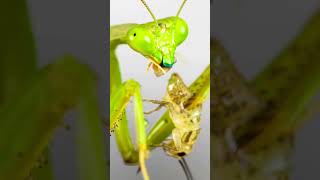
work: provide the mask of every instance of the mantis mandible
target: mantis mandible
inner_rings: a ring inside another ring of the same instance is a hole
[[[122,83],[122,80],[118,61],[115,50],[120,44],[126,44],[132,49],[147,58],[150,62],[148,68],[152,68],[156,76],[161,76],[168,72],[176,62],[175,57],[175,50],[188,37],[188,25],[179,15],[186,1],[184,0],[175,16],[162,19],[157,19],[143,0],[140,1],[144,4],[154,21],[143,24],[125,24],[113,26],[110,29],[110,94],[110,131],[114,133],[116,142],[121,155],[127,164],[139,164],[144,179],[149,179],[145,163],[150,149],[154,148],[154,145],[161,144],[172,132],[174,125],[168,112],[166,112],[154,126],[147,136],[145,126],[145,122],[140,85],[137,81],[131,79]],[[189,88],[191,96],[184,101],[185,108],[189,108],[198,106],[204,102],[209,92],[210,82],[210,68],[208,66]],[[137,148],[135,148],[130,136],[125,109],[129,102],[131,97],[134,97],[134,109],[137,138]]]

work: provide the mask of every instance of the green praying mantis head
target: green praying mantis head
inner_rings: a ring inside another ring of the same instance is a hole
[[[186,0],[182,4],[176,16],[166,18],[157,20],[149,8],[143,0],[141,0],[155,21],[144,24],[141,24],[134,27],[128,31],[126,39],[127,43],[131,48],[144,56],[150,60],[151,62],[149,67],[152,66],[156,75],[160,76],[164,74],[169,70],[170,70],[176,61],[175,56],[175,52],[177,47],[187,38],[188,34],[188,26],[186,22],[178,16]]]

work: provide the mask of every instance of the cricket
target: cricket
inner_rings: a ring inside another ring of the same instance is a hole
[[[159,78],[170,71],[170,70],[176,63],[175,52],[179,45],[185,41],[188,35],[188,26],[186,21],[179,17],[179,15],[187,0],[183,1],[175,16],[159,19],[158,20],[144,0],[141,1],[154,21],[143,24],[123,24],[110,27],[110,74],[112,74],[110,81],[110,132],[115,138],[120,153],[125,163],[129,165],[138,165],[144,180],[150,179],[147,169],[146,162],[152,149],[159,147],[163,148],[166,154],[174,158],[178,159],[183,168],[188,179],[193,179],[189,170],[183,157],[191,153],[193,147],[200,132],[200,118],[201,106],[208,96],[210,91],[210,64],[204,70],[189,87],[183,82],[182,78],[177,73],[173,73],[164,88],[167,88],[163,100],[149,100],[143,99],[140,89],[140,84],[136,81],[132,79],[122,82],[121,73],[119,65],[119,61],[116,54],[116,48],[120,45],[126,44],[133,50],[145,57],[149,62],[147,69],[152,68],[155,76]],[[132,97],[134,97],[133,103],[137,142],[137,148],[133,142],[129,131],[128,120],[125,110]],[[145,124],[145,116],[163,107],[168,109],[155,124],[147,135]],[[160,105],[157,108],[146,113],[143,108],[143,102],[149,102]],[[167,138],[172,134],[172,139]]]

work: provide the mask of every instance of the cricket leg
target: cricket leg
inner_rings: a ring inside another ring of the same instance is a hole
[[[150,114],[154,112],[158,111],[163,107],[164,107],[169,103],[165,101],[152,100],[144,99],[142,100],[148,102],[155,104],[158,104],[159,106],[152,110],[145,112],[143,113],[146,114]]]

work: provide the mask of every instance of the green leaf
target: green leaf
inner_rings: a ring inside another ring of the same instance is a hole
[[[263,98],[267,103],[269,113],[263,114],[258,119],[264,119],[269,118],[269,121],[264,121],[259,125],[251,123],[255,127],[263,127],[259,130],[252,128],[253,130],[261,132],[251,143],[246,145],[246,150],[255,150],[275,141],[278,137],[292,134],[296,128],[296,124],[302,124],[301,122],[305,120],[302,114],[305,113],[306,109],[313,98],[320,90],[320,39],[320,11],[318,11],[305,26],[298,36],[288,45],[272,63],[268,66],[252,81],[251,85]],[[247,132],[248,135],[253,132]]]

